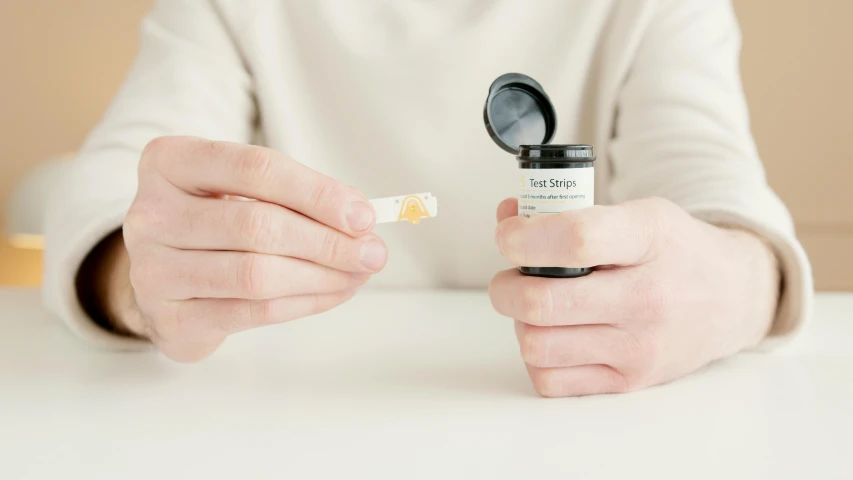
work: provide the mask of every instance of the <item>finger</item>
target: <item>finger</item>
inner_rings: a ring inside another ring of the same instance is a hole
[[[649,260],[656,254],[657,240],[665,235],[665,222],[674,212],[683,213],[670,203],[660,199],[644,199],[613,206],[598,206],[559,214],[527,218],[518,216],[507,218],[499,224],[496,234],[496,240],[501,253],[516,266],[529,266],[579,268],[607,265],[629,266],[639,264]]]
[[[383,268],[387,259],[387,248],[378,236],[371,234],[355,238],[284,207],[260,201],[231,201],[211,198],[193,197],[183,200],[184,213],[164,218],[162,228],[153,229],[152,234],[165,244],[176,248],[188,250],[222,250],[241,251],[299,258],[339,270],[351,272],[377,272]]]
[[[498,223],[510,217],[517,216],[518,208],[518,200],[515,198],[509,198],[502,201],[499,205],[497,211],[497,219]]]
[[[231,334],[249,329],[287,322],[327,311],[351,299],[357,293],[355,289],[327,294],[317,294],[286,297],[264,300],[220,299],[192,299],[184,301],[171,302],[169,307],[174,311],[166,317],[175,319],[172,325],[162,327],[160,337],[181,345],[201,344],[215,342]]]
[[[369,202],[355,189],[309,168],[274,150],[254,146],[182,137],[164,137],[151,142],[143,154],[143,159],[156,165],[158,171],[173,184],[184,191],[198,195],[206,195],[211,193],[242,196],[280,205],[299,212],[329,226],[352,235],[364,234],[375,224],[375,212]]]
[[[527,365],[542,368],[567,367],[598,364],[618,366],[625,364],[628,341],[628,333],[618,328],[607,325],[590,325],[559,327],[542,327],[529,325],[516,320],[515,327],[522,358]]]
[[[587,276],[579,278],[557,279],[522,275],[516,268],[497,273],[489,286],[489,295],[493,306],[498,313],[536,326],[556,326],[610,324],[617,325],[629,319],[636,321],[664,316],[675,293],[665,280],[651,276],[641,269],[616,269],[598,270]]]
[[[537,392],[541,395],[547,397],[569,397],[611,393],[622,393],[628,391],[628,385],[623,375],[615,369],[605,365],[586,365],[566,368],[539,368],[531,366],[527,366],[528,373]]]
[[[369,274],[343,272],[303,260],[279,256],[240,252],[190,251],[162,247],[147,253],[147,257],[131,262],[131,280],[135,289],[162,298],[173,300],[184,300],[194,298],[234,298],[258,300],[300,295],[330,293],[351,289],[362,285],[370,278]]]
[[[195,363],[207,358],[217,350],[224,340],[224,336],[215,340],[197,341],[189,341],[173,343],[158,339],[151,339],[160,351],[172,360],[182,363]]]

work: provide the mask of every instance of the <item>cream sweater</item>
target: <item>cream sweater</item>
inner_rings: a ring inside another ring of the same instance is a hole
[[[136,166],[142,149],[152,138],[165,135],[190,135],[237,142],[262,142],[311,167],[361,189],[369,198],[428,191],[440,198],[442,215],[420,225],[390,224],[376,227],[389,247],[389,264],[370,284],[381,287],[485,287],[496,271],[509,267],[493,246],[496,205],[517,190],[514,158],[493,144],[483,126],[482,109],[490,82],[505,72],[524,72],[544,85],[557,109],[560,124],[554,143],[590,143],[596,146],[596,202],[602,205],[647,196],[667,197],[701,219],[740,226],[760,234],[776,249],[783,270],[784,290],[770,343],[791,336],[808,318],[812,293],[810,268],[785,207],[768,186],[751,134],[738,68],[741,35],[729,0],[162,0],[142,24],[141,49],[134,66],[108,112],[82,148],[73,173],[58,192],[47,216],[44,294],[48,306],[78,334],[100,345],[119,347],[132,344],[101,330],[83,313],[75,295],[74,278],[81,262],[102,237],[119,228],[136,191]]]

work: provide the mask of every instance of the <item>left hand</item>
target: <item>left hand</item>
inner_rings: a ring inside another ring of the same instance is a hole
[[[757,237],[744,231],[725,229],[698,220],[667,200],[652,197],[612,206],[601,206],[531,219],[516,216],[517,200],[507,199],[499,206],[496,242],[503,256],[516,266],[600,267],[587,277],[560,279],[525,276],[513,269],[498,273],[489,287],[492,304],[499,313],[514,318],[522,356],[537,392],[546,397],[559,397],[631,391],[673,380],[712,362],[758,344],[768,333],[775,313],[779,287],[778,267],[772,251]]]

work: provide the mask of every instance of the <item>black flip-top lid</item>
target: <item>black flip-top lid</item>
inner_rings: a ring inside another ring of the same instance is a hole
[[[484,121],[490,136],[500,147],[508,152],[519,155],[521,145],[542,145],[550,143],[556,132],[557,121],[556,112],[549,98],[540,84],[526,75],[515,73],[509,73],[501,76],[491,85],[484,109]]]

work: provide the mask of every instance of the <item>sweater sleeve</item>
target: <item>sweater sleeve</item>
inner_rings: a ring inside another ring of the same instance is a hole
[[[658,196],[671,200],[695,216],[712,223],[744,228],[762,237],[775,251],[780,265],[783,284],[774,327],[762,347],[771,347],[797,333],[810,315],[813,292],[810,266],[803,249],[796,238],[792,220],[785,206],[768,185],[750,130],[749,117],[740,79],[739,62],[741,42],[739,27],[730,0],[705,0],[699,1],[659,0],[652,3],[651,20],[638,45],[633,62],[618,99],[618,112],[609,149],[613,172],[610,196],[616,202],[647,196]]]
[[[83,145],[67,179],[51,197],[45,218],[45,267],[43,297],[47,307],[83,338],[97,345],[110,348],[137,348],[143,346],[142,342],[117,336],[102,329],[87,316],[79,302],[75,288],[75,277],[84,259],[103,238],[120,228],[136,192],[136,173],[139,157],[146,144],[157,136],[190,135],[212,139],[245,143],[251,140],[256,111],[252,90],[252,82],[230,29],[213,0],[160,0],[141,25],[140,51],[127,78],[101,122],[93,131]]]

